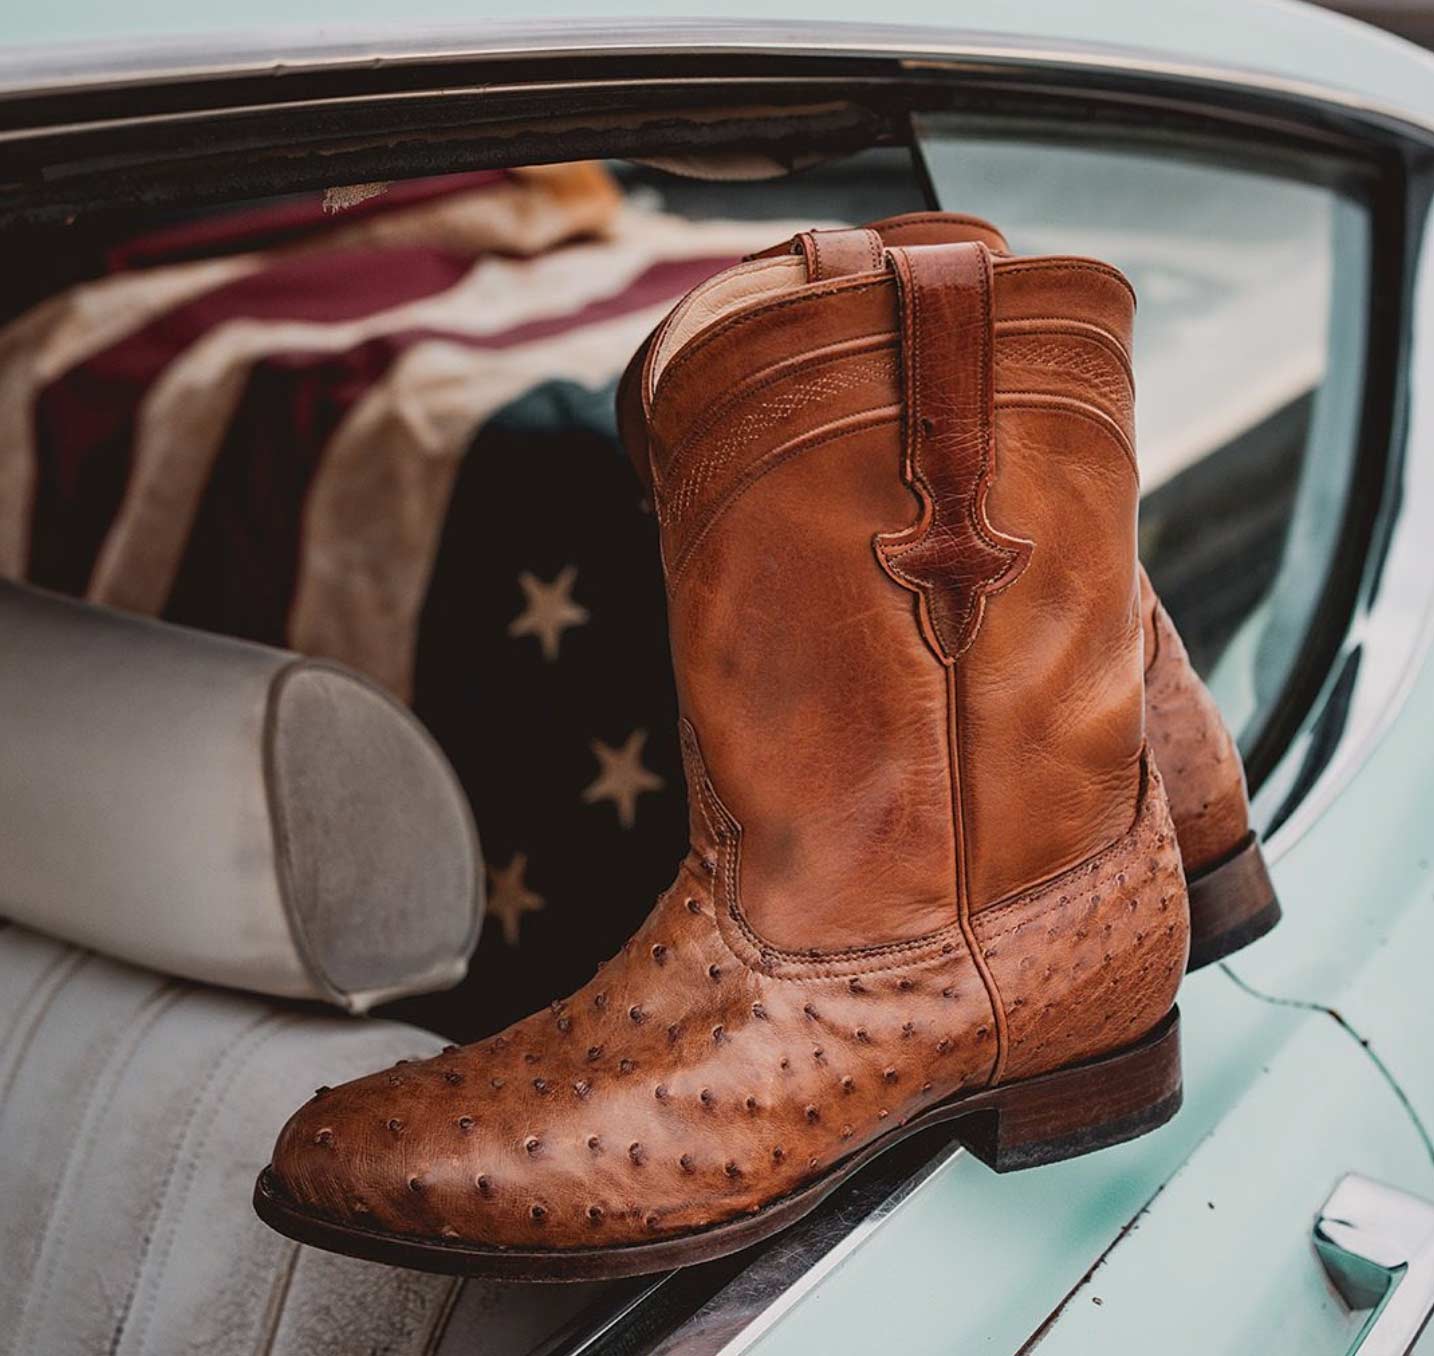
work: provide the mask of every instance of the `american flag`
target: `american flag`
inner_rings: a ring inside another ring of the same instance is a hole
[[[113,248],[106,275],[67,289],[0,330],[0,572],[90,600],[336,660],[361,670],[413,705],[453,761],[473,805],[489,868],[490,912],[469,980],[454,994],[407,1000],[401,1014],[466,1040],[580,984],[623,941],[670,878],[685,845],[685,813],[655,527],[617,442],[612,393],[626,359],[679,295],[715,270],[812,222],[691,220],[625,199],[602,166],[581,164],[421,181],[349,196],[344,211],[313,197],[180,224]]]

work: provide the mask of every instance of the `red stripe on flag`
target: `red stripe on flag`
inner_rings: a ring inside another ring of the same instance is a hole
[[[273,248],[401,209],[499,182],[509,177],[505,171],[478,171],[395,183],[380,194],[344,209],[340,216],[325,210],[322,195],[197,218],[149,232],[112,246],[105,257],[109,273]]]
[[[623,291],[565,314],[545,317],[484,336],[422,327],[379,336],[341,352],[290,351],[271,354],[256,363],[216,463],[165,613],[169,620],[278,645],[287,644],[286,624],[298,576],[304,503],[329,441],[345,417],[413,346],[436,339],[477,350],[503,350],[557,336],[673,299],[734,261],[731,256],[657,262]],[[628,355],[613,355],[616,370]]]
[[[170,362],[211,331],[237,319],[342,323],[449,290],[472,270],[474,260],[420,247],[313,253],[294,257],[216,288],[168,312],[49,383],[36,397],[34,422],[37,465],[28,577],[37,584],[76,594],[84,593],[101,545],[123,499],[129,476],[137,415],[145,395]]]

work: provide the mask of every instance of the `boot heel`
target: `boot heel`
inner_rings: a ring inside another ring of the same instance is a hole
[[[1167,1122],[1180,1107],[1182,1095],[1178,1008],[1174,1009],[1136,1045],[1076,1066],[992,1090],[992,1105],[967,1118],[958,1129],[958,1136],[968,1149],[998,1173],[1060,1161],[1133,1139]]]
[[[1244,947],[1274,928],[1282,914],[1256,835],[1252,832],[1227,859],[1202,871],[1188,881],[1191,928],[1191,945],[1187,970],[1192,971],[1219,960]]]

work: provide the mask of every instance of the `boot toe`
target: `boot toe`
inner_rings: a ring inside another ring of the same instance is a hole
[[[640,1157],[634,1135],[616,1135],[617,1152],[607,1153],[607,1138],[574,1124],[552,1124],[553,1098],[532,1085],[550,1087],[543,1077],[487,1076],[456,1060],[441,1059],[377,1073],[320,1093],[291,1117],[277,1139],[267,1177],[268,1187],[289,1210],[314,1219],[409,1242],[463,1244],[476,1249],[541,1248],[585,1243],[621,1232],[637,1212],[625,1197],[622,1167],[634,1174]],[[603,1118],[608,1129],[638,1108],[618,1105]]]
[[[482,1165],[504,1135],[490,1114],[475,1115],[452,1072],[427,1061],[374,1074],[320,1093],[291,1117],[277,1139],[269,1171],[269,1182],[291,1208],[308,1215],[349,1226],[411,1239],[452,1240],[461,1237],[499,1247],[515,1240],[504,1226],[504,1211],[491,1209],[494,1192]],[[475,1213],[482,1225],[475,1231]]]
[[[292,1207],[306,1214],[349,1225],[408,1230],[421,1191],[421,1166],[415,1162],[404,1141],[408,1118],[399,1089],[387,1089],[394,1095],[384,1096],[389,1075],[377,1073],[333,1089],[322,1089],[292,1116],[280,1132],[272,1156],[269,1172],[271,1183]],[[420,1185],[412,1188],[407,1179],[414,1178]],[[405,1191],[416,1200],[406,1201]]]

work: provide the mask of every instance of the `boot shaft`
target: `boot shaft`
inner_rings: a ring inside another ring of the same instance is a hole
[[[650,418],[649,460],[668,582],[673,650],[681,701],[713,791],[740,830],[739,895],[752,928],[776,947],[828,950],[909,940],[990,907],[1086,859],[1127,831],[1136,809],[1143,735],[1129,338],[1134,299],[1118,272],[1087,260],[994,258],[981,243],[890,249],[848,239],[839,250],[818,247],[740,265],[697,289],[657,332],[642,375]]]

